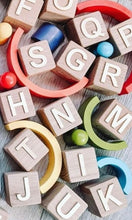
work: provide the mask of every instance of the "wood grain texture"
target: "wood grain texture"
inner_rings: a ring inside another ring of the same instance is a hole
[[[17,208],[11,208],[5,201],[5,191],[3,183],[3,173],[13,171],[21,171],[19,167],[16,163],[5,154],[3,150],[4,145],[7,144],[14,134],[14,132],[7,132],[3,125],[2,119],[0,117],[0,175],[1,185],[0,183],[1,190],[0,207],[4,208],[10,215],[9,220],[54,220],[54,218],[39,205]],[[60,89],[64,88],[69,84],[64,80],[63,80],[52,73],[45,73],[47,74],[31,77],[31,80],[41,87],[54,90],[55,89]],[[105,151],[100,149],[96,150],[97,156],[114,156],[123,160],[129,167],[132,172],[132,168],[131,157],[132,159],[131,142],[132,131],[131,129],[125,138],[128,144],[128,148],[121,151],[114,152],[112,151]],[[103,95],[98,94],[92,91],[86,90],[84,89],[76,94],[71,96],[71,98],[77,109],[79,108],[80,104],[89,97],[96,95],[102,100],[108,99],[108,97]],[[123,219],[131,220],[132,200],[132,193],[127,198],[128,202],[128,206],[123,210],[119,212],[108,217],[102,218],[105,220],[114,220],[112,219],[121,220],[125,220]],[[6,54],[7,44],[0,47],[0,74],[8,70],[6,59]],[[132,110],[132,94],[127,95],[119,96],[112,96],[115,97],[125,105],[128,109]],[[31,41],[30,37],[40,25],[42,21],[38,21],[36,25],[28,34],[24,35],[20,44],[21,46],[28,45]],[[132,60],[132,55],[130,52],[129,54],[115,59],[129,66],[127,77],[129,75],[132,69],[132,65],[131,58]],[[54,100],[42,99],[36,97],[32,97],[34,102],[36,110],[47,105],[47,104],[52,102]],[[0,21],[2,21],[6,13],[10,0],[0,0]],[[81,216],[80,220],[99,220],[101,219],[93,215],[87,210],[86,210],[84,214]],[[132,0],[114,0],[114,1],[124,5],[128,8],[132,10]],[[103,16],[107,23],[107,27],[111,27],[117,23],[119,23],[110,17]],[[43,160],[37,167],[40,173],[40,177],[43,173],[44,162]],[[59,137],[58,140],[63,150],[64,149],[68,148],[64,143],[62,137]],[[32,119],[35,121],[40,122],[37,116]],[[108,168],[107,173],[113,173],[113,171]],[[69,185],[73,188],[76,187],[76,184]],[[106,169],[101,172],[106,173]]]

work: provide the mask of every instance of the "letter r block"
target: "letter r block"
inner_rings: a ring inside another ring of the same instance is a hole
[[[48,193],[43,199],[42,202],[42,206],[49,212],[57,219],[60,220],[64,219],[71,220],[75,219],[75,220],[79,219],[79,218],[86,209],[87,208],[87,204],[75,193],[66,185],[61,183],[56,183]]]
[[[93,126],[94,126],[102,132],[111,137],[115,139],[122,139],[125,135],[128,130],[132,127],[132,112],[130,111],[117,100],[116,99],[112,99],[107,101],[102,102],[99,108],[93,116]]]
[[[105,23],[100,12],[96,11],[98,12],[89,13],[85,15],[78,16],[69,21],[66,26],[66,32],[69,39],[74,41],[79,44],[83,47],[87,47],[97,43],[108,39],[109,37],[107,30],[105,26]]]
[[[38,110],[38,114],[43,123],[52,131],[55,136],[59,136],[76,127],[81,124],[82,124],[82,120],[74,105],[69,97],[67,97],[58,100],[48,105],[43,108]]]
[[[81,190],[83,193],[84,197],[84,201],[88,204],[88,208],[90,212],[100,217],[104,217],[112,214],[126,207],[127,203],[126,199],[119,182],[117,178],[116,177],[105,175],[107,176],[102,176],[101,178],[97,180],[92,183],[88,183],[84,184],[81,186]]]
[[[0,220],[8,220],[9,215],[8,214],[7,212],[0,208]]]
[[[125,78],[128,68],[128,66],[110,59],[102,57],[100,57],[96,59],[95,64],[92,70],[89,74],[88,76],[89,80],[89,82],[87,86],[87,88],[98,92],[103,94],[111,96],[111,95],[118,94],[121,92],[122,88]]]
[[[30,93],[28,88],[26,87],[22,87],[17,89],[16,89],[1,93],[0,96],[0,105],[1,113],[3,117],[3,120],[5,124],[15,121],[28,118],[33,116],[36,114],[35,110]]]

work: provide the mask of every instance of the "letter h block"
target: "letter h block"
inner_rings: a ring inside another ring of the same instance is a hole
[[[108,136],[109,136],[115,139],[122,139],[125,135],[128,130],[132,127],[132,112],[130,111],[117,100],[116,99],[112,99],[107,101],[102,102],[99,108],[93,116],[93,126],[94,126],[102,132]]]
[[[116,177],[105,175],[107,176],[103,176],[99,179],[90,183],[83,184],[81,187],[81,193],[82,191],[84,196],[84,200],[88,205],[88,210],[95,215],[99,216],[100,217],[105,217],[114,213],[122,209],[127,206],[127,203],[126,198],[123,192],[119,182],[117,178]]]
[[[102,57],[100,57],[96,59],[94,67],[88,76],[89,80],[89,82],[87,86],[88,89],[96,91],[103,94],[111,96],[111,95],[118,94],[121,92],[122,88],[125,78],[128,68],[128,66],[124,64],[120,63],[110,59]]]
[[[26,87],[23,87],[16,89],[1,93],[0,96],[0,108],[4,123],[6,124],[11,122],[19,120],[28,118],[33,116],[36,114],[35,110],[30,93],[28,88]]]
[[[87,208],[87,204],[75,193],[66,185],[61,183],[56,183],[53,187],[44,197],[42,201],[42,206],[49,212],[57,219],[60,220],[64,219],[71,220],[75,220],[79,219],[79,218],[86,209]]]
[[[0,220],[8,220],[8,216],[9,217],[7,212],[2,209],[0,209]]]
[[[74,105],[69,97],[67,97],[58,100],[48,105],[43,108],[38,110],[38,114],[43,123],[52,131],[55,136],[59,136],[65,133],[81,124],[82,124],[82,120]]]

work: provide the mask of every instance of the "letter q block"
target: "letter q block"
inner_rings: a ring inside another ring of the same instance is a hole
[[[112,214],[122,209],[127,206],[127,202],[124,194],[122,190],[119,182],[117,178],[116,177],[105,175],[107,176],[103,176],[99,179],[90,183],[83,184],[81,187],[81,191],[83,192],[84,196],[84,200],[88,205],[88,210],[92,213],[100,217],[104,217]]]
[[[44,41],[37,42],[29,45],[27,46],[21,47],[18,51],[18,52],[20,59],[21,64],[23,68],[24,72],[27,76],[33,75],[40,74],[47,72],[55,68],[56,65],[55,64],[54,59],[49,46],[48,41],[44,40]]]
[[[8,214],[7,212],[0,208],[0,220],[8,220],[9,215]]]
[[[48,105],[43,108],[38,110],[38,114],[43,123],[52,131],[55,136],[59,136],[76,127],[81,124],[82,124],[82,120],[77,111],[74,105],[69,97],[67,97],[58,100]]]
[[[19,120],[28,118],[33,116],[36,114],[35,110],[30,93],[28,88],[26,87],[23,87],[16,89],[1,93],[0,96],[0,108],[4,123],[6,124],[11,122]]]
[[[132,112],[131,112],[117,100],[116,99],[112,99],[107,101],[102,102],[99,108],[93,116],[93,125],[102,132],[111,137],[115,139],[122,139],[125,135],[128,130],[132,127]]]
[[[104,21],[100,12],[97,11],[97,12],[85,14],[80,16],[78,16],[68,22],[66,26],[66,32],[69,39],[74,41],[79,44],[83,47],[87,47],[97,43],[103,41],[107,40],[109,37]]]
[[[70,41],[66,47],[62,49],[59,54],[56,58],[56,68],[52,71],[58,75],[71,81],[78,81],[82,79],[84,75],[85,75],[92,64],[95,58],[95,55],[94,55],[90,52],[79,45],[72,41]]]
[[[118,94],[121,92],[122,88],[128,68],[128,66],[124,64],[120,63],[110,59],[102,57],[100,57],[96,59],[94,68],[92,70],[88,76],[89,80],[89,82],[87,86],[87,88],[109,96],[111,95]]]

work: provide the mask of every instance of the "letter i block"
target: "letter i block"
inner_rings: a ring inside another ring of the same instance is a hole
[[[40,19],[45,20],[56,22],[65,22],[70,19],[75,17],[76,7],[77,6],[78,0],[65,0],[61,1],[55,0],[46,0],[44,6],[44,7],[40,16]]]
[[[43,41],[37,42],[29,45],[27,46],[21,47],[18,51],[19,56],[21,64],[25,74],[28,76],[37,74],[41,74],[45,72],[49,71],[55,68],[56,65],[55,64],[54,59],[49,46],[48,42],[45,40]]]
[[[98,92],[107,95],[111,95],[118,94],[121,92],[122,88],[125,78],[128,68],[128,66],[123,64],[107,58],[100,57],[96,59],[94,68],[88,76],[89,78],[89,82],[87,88]]]
[[[50,104],[43,108],[38,110],[38,114],[43,123],[52,131],[55,136],[59,136],[76,127],[81,124],[82,124],[82,120],[77,111],[74,105],[69,97],[67,97],[58,100]]]
[[[8,220],[8,213],[6,212],[2,209],[0,209],[0,220]]]
[[[82,79],[84,75],[85,75],[92,64],[95,58],[95,56],[87,50],[82,47],[74,42],[72,41],[70,41],[66,47],[60,51],[60,52],[56,59],[56,68],[52,71],[62,77],[64,77],[67,79],[74,81],[78,81]]]
[[[56,219],[61,220],[66,219],[71,220],[75,219],[74,220],[80,219],[79,218],[86,209],[87,208],[87,204],[75,193],[66,185],[61,183],[56,183],[54,186],[47,194],[43,199],[42,202],[42,206],[56,218]]]
[[[68,38],[74,41],[79,44],[83,47],[87,47],[97,43],[108,39],[109,37],[107,30],[105,26],[105,23],[100,12],[96,11],[98,12],[90,13],[86,14],[88,15],[84,15],[78,16],[68,22],[66,26],[66,31]]]
[[[30,171],[42,158],[46,156],[49,150],[48,149],[40,139],[29,129],[25,129],[22,131],[13,138],[4,148],[7,153],[24,169],[27,171]]]
[[[111,137],[115,139],[122,139],[126,133],[132,126],[132,112],[131,112],[117,100],[113,99],[110,100],[106,101],[105,101],[101,103],[100,107],[93,116],[93,126],[94,126],[102,132]]]
[[[81,191],[83,192],[84,196],[84,202],[85,200],[88,205],[88,208],[90,212],[100,217],[104,217],[112,214],[120,210],[125,207],[126,207],[127,203],[125,196],[122,190],[118,180],[116,177],[108,176],[109,175],[102,177],[92,183],[87,183],[81,186]]]
[[[132,18],[130,19],[129,19],[123,22],[118,24],[119,25],[114,26],[111,28],[109,30],[110,35],[112,40],[115,44],[116,49],[119,50],[116,52],[118,52],[122,55],[126,54],[127,53],[132,51]]]
[[[71,183],[79,182],[82,181],[86,181],[99,178],[99,172],[97,164],[96,156],[94,148],[90,147],[91,148],[85,148],[73,150],[67,150],[62,152],[63,160],[63,164],[61,176],[62,178],[63,179]]]
[[[38,173],[34,171],[35,172],[17,172],[5,173],[4,177],[5,179],[6,197],[7,202],[10,206],[14,207],[18,207],[31,205],[40,204],[41,202],[41,198],[39,184]]]
[[[26,87],[20,87],[22,88],[15,89],[10,91],[4,92],[0,94],[0,107],[1,113],[3,117],[4,124],[19,120],[28,118],[33,116],[36,114],[35,110],[30,93],[28,88]]]
[[[39,14],[43,5],[43,0],[12,0],[10,4],[5,18],[4,21],[9,23],[15,28],[21,27],[26,32],[28,32],[35,24],[37,20]]]

